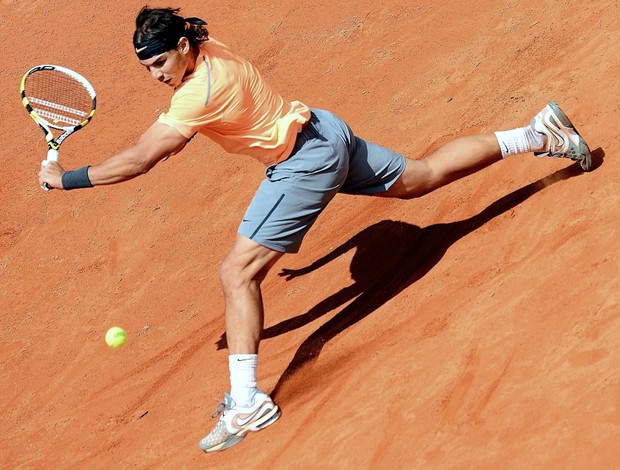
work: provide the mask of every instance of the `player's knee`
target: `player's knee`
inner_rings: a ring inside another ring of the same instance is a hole
[[[243,274],[244,271],[242,265],[237,258],[229,254],[220,265],[220,282],[224,291],[232,291],[244,284],[243,283],[249,281],[244,279]]]
[[[408,159],[406,169],[400,177],[385,194],[387,196],[405,200],[417,198],[426,194],[430,191],[433,185],[433,181],[434,175],[432,166],[425,160],[416,160]]]
[[[445,177],[442,173],[440,168],[437,168],[429,159],[422,159],[417,162],[416,173],[411,179],[409,186],[409,190],[406,195],[406,199],[419,198],[433,191],[444,184]]]

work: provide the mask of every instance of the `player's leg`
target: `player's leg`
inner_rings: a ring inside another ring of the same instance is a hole
[[[348,154],[344,138],[341,134],[342,128],[331,122],[331,116],[322,112],[313,113],[311,121],[299,135],[291,158],[267,169],[267,177],[258,189],[243,218],[235,245],[222,263],[221,281],[226,303],[226,326],[231,384],[230,394],[226,393],[220,412],[220,417],[213,431],[200,442],[200,447],[207,452],[225,449],[239,442],[248,432],[260,430],[276,421],[281,412],[269,396],[257,388],[258,347],[263,326],[263,308],[260,285],[268,271],[283,253],[294,253],[298,251],[304,236],[322,211],[340,188],[346,177],[348,166]]]
[[[426,157],[419,160],[407,159],[405,170],[399,179],[386,191],[376,195],[386,197],[396,197],[405,199],[419,197],[449,183],[478,171],[502,159],[502,154],[496,137],[492,134],[486,134],[475,136],[461,137],[447,143]]]
[[[227,342],[229,354],[257,354],[263,323],[263,308],[260,285],[265,276],[270,268],[283,254],[261,245],[240,234],[233,247],[222,263],[220,271],[221,283],[225,299],[225,313]]]
[[[529,126],[501,132],[458,138],[444,145],[423,159],[417,160],[408,159],[406,167],[400,178],[386,191],[377,195],[388,197],[411,198],[418,197],[458,179],[476,172],[510,155],[533,152],[537,155],[567,158],[578,162],[585,171],[591,170],[591,158],[589,148],[568,118],[555,102],[551,102],[533,118]]]
[[[260,284],[271,267],[283,253],[269,249],[239,234],[233,247],[221,265],[220,275],[225,301],[226,334],[229,352],[230,394],[225,393],[224,402],[216,411],[220,418],[213,431],[200,441],[200,447],[206,452],[223,450],[237,443],[244,438],[247,432],[261,429],[276,421],[280,414],[278,407],[269,396],[257,388],[256,374],[258,362],[258,351],[264,316]]]

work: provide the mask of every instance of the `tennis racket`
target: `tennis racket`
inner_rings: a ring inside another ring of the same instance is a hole
[[[91,120],[95,112],[96,106],[96,93],[91,84],[81,75],[67,68],[55,65],[38,65],[27,71],[21,80],[20,91],[22,102],[31,117],[44,133],[48,148],[47,156],[42,165],[46,165],[51,161],[57,161],[60,146],[67,137],[86,126]],[[56,138],[52,130],[61,131]],[[42,189],[49,190],[48,185],[44,184]]]

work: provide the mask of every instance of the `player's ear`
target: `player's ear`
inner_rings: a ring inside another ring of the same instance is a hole
[[[181,37],[183,38],[180,38],[177,46],[177,50],[182,54],[187,54],[191,50],[191,46],[188,39],[185,37]]]

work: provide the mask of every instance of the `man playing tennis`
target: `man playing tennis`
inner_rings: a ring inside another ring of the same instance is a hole
[[[408,199],[418,197],[515,154],[534,152],[542,156],[565,157],[578,162],[586,172],[592,169],[589,148],[559,107],[553,101],[533,118],[530,125],[514,130],[457,138],[422,159],[410,159],[357,137],[343,121],[328,111],[313,109],[298,101],[287,101],[266,84],[256,68],[219,42],[209,38],[205,22],[196,18],[183,18],[177,9],[150,9],[145,7],[138,13],[133,41],[138,60],[155,79],[171,87],[174,91],[169,112],[162,114],[135,145],[112,156],[99,164],[67,172],[54,161],[41,168],[38,183],[65,190],[122,182],[147,172],[161,160],[180,151],[196,132],[208,136],[230,153],[249,155],[266,165],[266,177],[260,185],[241,222],[236,240],[220,267],[221,283],[225,299],[225,317],[231,387],[217,413],[220,417],[213,431],[200,441],[200,447],[207,452],[225,449],[239,442],[248,432],[263,429],[279,419],[280,410],[268,395],[257,388],[256,374],[260,337],[263,326],[263,308],[260,285],[272,264],[285,253],[297,253],[304,236],[331,199],[339,192]]]

